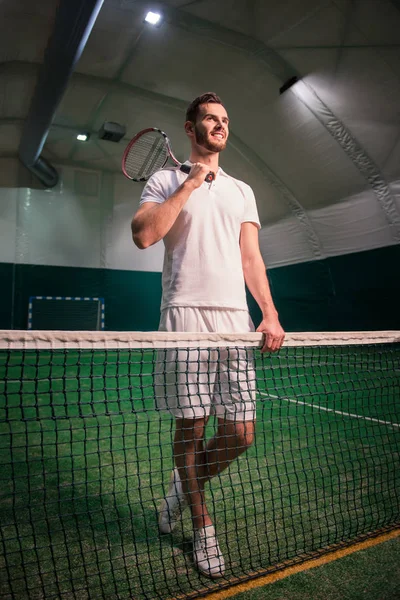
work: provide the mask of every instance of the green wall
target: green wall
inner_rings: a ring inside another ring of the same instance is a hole
[[[399,279],[400,245],[318,261],[272,269],[268,271],[272,291],[284,328],[288,331],[318,331],[400,329],[400,283]],[[159,310],[161,295],[161,274],[149,272],[6,264],[0,264],[0,274],[3,292],[0,296],[0,328],[26,329],[28,300],[30,295],[45,295],[104,296],[106,305],[106,330],[156,330],[158,326]],[[253,299],[249,298],[250,309],[255,323],[260,319],[258,308]]]
[[[0,263],[0,280],[1,284],[0,289],[0,329],[8,329],[12,327],[13,317],[13,284],[15,265],[8,263]]]
[[[379,249],[335,257],[324,260],[294,265],[268,270],[271,288],[284,328],[289,331],[320,331],[400,329],[400,279],[399,275],[400,255],[400,246],[393,246]],[[251,301],[251,311],[256,320],[260,318],[255,302]]]
[[[22,265],[16,265],[14,276],[14,315],[12,311],[11,292],[7,292],[7,296],[1,297],[0,306],[0,328],[26,329],[29,296],[41,295],[62,296],[104,296],[106,309],[105,316],[107,330],[156,330],[158,326],[161,291],[161,273],[83,268]],[[0,264],[0,273],[4,282],[4,289],[11,290],[13,286],[13,270],[11,265]]]

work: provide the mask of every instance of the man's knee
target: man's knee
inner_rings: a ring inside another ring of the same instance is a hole
[[[228,446],[233,446],[243,451],[250,447],[254,442],[255,423],[251,421],[239,422],[238,423],[225,421],[220,423],[219,428],[219,435],[230,439]]]
[[[176,425],[175,440],[183,442],[191,442],[204,439],[205,426],[207,421],[204,417],[199,419],[176,419]]]
[[[242,428],[239,429],[237,436],[238,441],[238,445],[245,450],[251,446],[254,442],[254,427],[252,423],[244,423]]]

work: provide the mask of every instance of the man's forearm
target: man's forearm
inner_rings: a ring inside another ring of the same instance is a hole
[[[264,263],[261,259],[257,259],[244,266],[243,271],[246,284],[250,292],[259,306],[264,318],[267,318],[272,316],[277,317],[277,312],[272,297]]]
[[[149,247],[162,239],[166,235],[173,225],[186,202],[195,188],[188,179],[164,202],[148,209],[144,211],[139,211],[132,221],[132,234],[134,243],[141,249]]]

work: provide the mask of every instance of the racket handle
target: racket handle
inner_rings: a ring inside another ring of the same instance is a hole
[[[205,179],[205,181],[208,183],[212,183],[210,182],[214,181],[215,177],[214,173],[211,170],[207,175]]]
[[[215,175],[211,170],[207,175],[205,179],[205,180],[207,183],[211,183],[215,179]],[[191,168],[189,165],[183,164],[180,166],[180,170],[185,173],[188,174],[190,173]]]

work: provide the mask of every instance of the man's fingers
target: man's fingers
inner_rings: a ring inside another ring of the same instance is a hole
[[[283,343],[284,339],[284,336],[276,336],[264,332],[264,341],[263,346],[261,350],[263,352],[274,352],[278,351],[281,347]]]
[[[202,163],[194,163],[191,167],[190,173],[187,178],[195,182],[198,187],[205,181],[207,177],[211,173],[209,166],[205,165]],[[213,178],[215,178],[215,174],[213,172]],[[212,181],[213,179],[209,180]]]
[[[264,344],[262,350],[264,352],[269,352],[273,351],[271,349],[272,340],[270,334],[266,333],[264,335]]]

